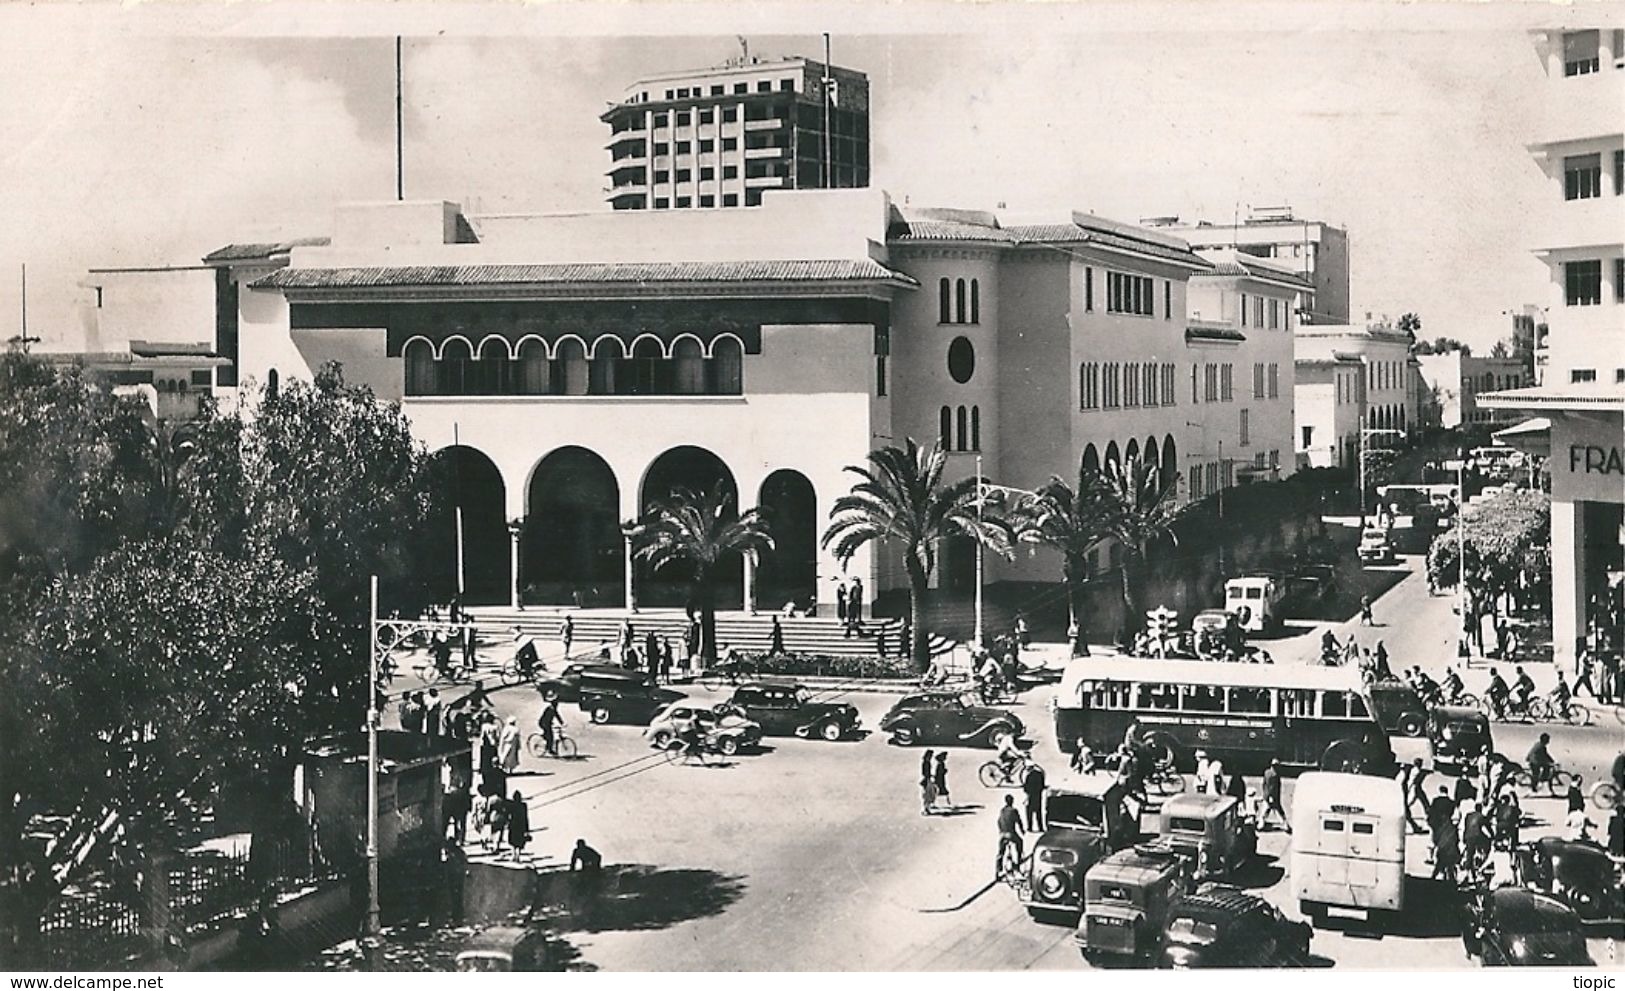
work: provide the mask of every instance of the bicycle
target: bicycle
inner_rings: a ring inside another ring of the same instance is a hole
[[[430,658],[413,664],[414,674],[428,687],[437,687],[443,685],[460,685],[469,678],[469,673],[455,663],[443,669]]]
[[[1593,804],[1598,808],[1605,811],[1613,809],[1621,804],[1622,794],[1620,787],[1614,782],[1609,780],[1603,780],[1595,783],[1590,790],[1590,798]]]
[[[1544,784],[1549,794],[1554,797],[1567,790],[1573,780],[1573,775],[1554,763],[1546,773]],[[1512,780],[1518,786],[1527,790],[1533,795],[1535,788],[1534,774],[1528,767],[1519,767],[1514,773]]]
[[[1028,770],[1035,764],[1029,757],[1024,756],[1010,764],[996,758],[982,764],[978,772],[978,779],[986,788],[1013,788],[1021,784]]]
[[[736,687],[744,680],[756,677],[759,673],[756,664],[744,661],[738,661],[730,663],[725,663],[704,672],[698,679],[702,688],[709,691],[719,691],[724,687]]]
[[[1024,867],[1027,859],[1020,854],[1017,843],[1002,838],[998,859],[997,880],[1009,886],[1024,898],[1030,880]]]
[[[526,741],[527,750],[532,757],[537,758],[552,757],[563,760],[574,759],[578,754],[578,749],[575,741],[565,733],[561,726],[555,733],[553,754],[548,753],[545,736],[540,732],[531,732]]]
[[[1529,710],[1533,719],[1540,721],[1564,722],[1570,725],[1585,726],[1590,724],[1591,716],[1587,707],[1571,699],[1566,703],[1561,712],[1550,698],[1536,698],[1530,703]]]
[[[533,681],[536,675],[536,666],[527,674],[523,671],[517,657],[510,657],[504,661],[498,670],[499,683],[504,687],[510,687]]]
[[[709,766],[707,760],[707,746],[703,741],[696,743],[689,743],[675,737],[671,742],[662,748],[666,763],[687,765],[691,758],[697,761],[701,767]]]

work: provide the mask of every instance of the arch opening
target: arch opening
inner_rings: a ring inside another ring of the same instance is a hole
[[[567,604],[583,607],[624,607],[625,548],[618,517],[619,487],[613,471],[600,455],[584,448],[572,446],[557,449],[543,458],[533,470],[527,493],[527,509],[521,555],[521,583],[525,602],[538,604]]]

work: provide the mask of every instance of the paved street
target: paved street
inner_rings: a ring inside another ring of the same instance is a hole
[[[583,964],[610,970],[691,969],[961,969],[1076,968],[1084,966],[1067,928],[1031,922],[1005,886],[989,885],[995,843],[994,810],[1003,793],[983,789],[974,776],[987,751],[954,750],[949,765],[956,814],[926,818],[918,812],[918,750],[892,747],[877,733],[857,743],[770,738],[771,751],[706,768],[668,763],[648,749],[637,726],[593,726],[571,706],[561,706],[583,756],[572,762],[524,759],[525,774],[512,780],[531,806],[538,865],[563,865],[577,836],[587,838],[614,865],[636,865],[610,907],[555,923]],[[1378,629],[1357,631],[1363,641],[1379,636],[1388,643],[1397,666],[1417,663],[1439,672],[1454,650],[1452,599],[1428,596],[1420,575],[1410,575],[1377,604]],[[1312,949],[1330,964],[1364,967],[1458,967],[1466,961],[1454,932],[1428,934],[1419,922],[1414,935],[1368,935],[1316,932]],[[1588,729],[1552,728],[1555,757],[1592,779],[1620,746],[1620,725],[1605,711],[1604,722]],[[1014,707],[1026,721],[1040,763],[1061,766],[1047,709],[1048,689],[1037,689]],[[1271,832],[1261,837],[1265,895],[1295,916],[1284,880],[1268,858],[1285,859],[1286,834]],[[532,728],[540,703],[530,689],[509,689],[494,696],[499,711]],[[873,731],[895,694],[831,691],[822,694],[857,705],[865,727]],[[1303,662],[1318,653],[1318,628],[1271,645],[1280,663]],[[1497,748],[1520,760],[1539,727],[1496,725]],[[1547,825],[1561,813],[1557,799],[1533,799],[1525,807]],[[1426,876],[1425,837],[1409,844],[1410,873]],[[684,688],[708,704],[724,695]],[[1607,944],[1599,939],[1592,948],[1599,962],[1606,960]],[[1488,676],[1475,669],[1468,684]]]

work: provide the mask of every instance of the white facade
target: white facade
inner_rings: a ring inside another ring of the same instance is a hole
[[[1295,427],[1294,450],[1300,468],[1354,468],[1357,463],[1360,430],[1365,418],[1365,369],[1362,361],[1354,354],[1336,354],[1323,358],[1303,358],[1295,360]]]
[[[1409,352],[1410,340],[1408,336],[1383,326],[1358,327],[1347,325],[1301,326],[1295,336],[1296,359],[1330,359],[1344,354],[1356,356],[1365,365],[1364,412],[1365,428],[1406,431],[1418,424],[1418,372]]]
[[[1506,411],[1482,408],[1476,398],[1481,394],[1534,385],[1528,363],[1515,358],[1465,356],[1459,350],[1446,353],[1416,356],[1428,407],[1423,410],[1423,420],[1447,428],[1454,428],[1466,424],[1504,424],[1515,422],[1519,417]]]
[[[1299,294],[1295,303],[1304,324],[1344,324],[1350,320],[1349,299],[1350,273],[1347,230],[1327,223],[1294,217],[1291,207],[1255,208],[1241,223],[1183,223],[1177,218],[1155,218],[1145,222],[1182,238],[1199,250],[1230,250],[1275,261],[1308,282],[1311,288]]]

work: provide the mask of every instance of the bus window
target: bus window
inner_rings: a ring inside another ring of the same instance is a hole
[[[1182,708],[1188,711],[1209,712],[1224,712],[1223,690],[1215,686],[1183,686],[1182,691],[1184,698]]]
[[[1229,711],[1233,713],[1266,714],[1271,712],[1270,690],[1266,688],[1241,687],[1229,689]]]
[[[1362,718],[1368,717],[1369,713],[1365,701],[1361,696],[1352,694],[1347,697],[1348,701],[1349,715]]]
[[[1281,715],[1295,717],[1312,717],[1314,713],[1313,703],[1314,695],[1313,691],[1302,689],[1280,689]]]
[[[1246,591],[1246,598],[1251,599],[1261,599],[1263,590],[1259,587],[1253,586],[1255,587],[1249,587]]]
[[[1321,706],[1321,716],[1331,718],[1339,718],[1348,716],[1348,697],[1346,693],[1335,691],[1327,691],[1322,693]]]

